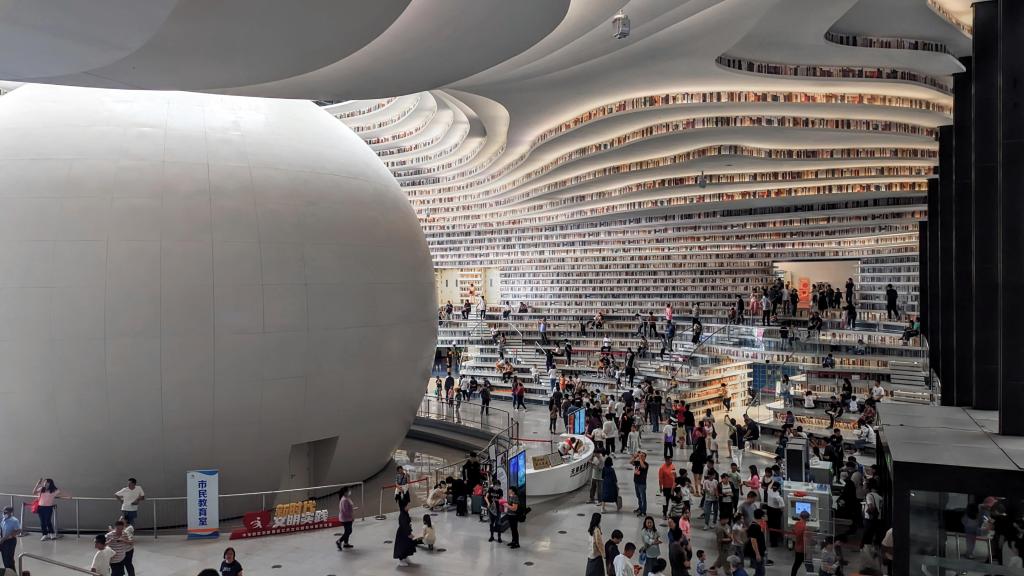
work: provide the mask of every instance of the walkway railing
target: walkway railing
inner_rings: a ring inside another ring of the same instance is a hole
[[[323,500],[340,497],[341,489],[359,487],[360,496],[357,508],[362,510],[361,520],[366,518],[364,482],[344,483],[256,492],[222,494],[217,498],[221,510],[239,511],[220,518],[221,526],[241,518],[244,512],[268,509],[268,498],[296,493],[323,492],[318,495],[304,495],[305,499]],[[147,497],[139,507],[140,517],[144,511],[151,511],[151,529],[155,539],[161,532],[180,531],[187,526],[186,496],[168,497]],[[77,538],[84,532],[105,532],[109,527],[104,525],[83,527],[81,521],[81,506],[93,506],[92,512],[101,508],[110,510],[111,521],[120,513],[120,501],[113,497],[75,497],[65,499],[74,505],[74,532]],[[22,509],[22,526],[27,531],[34,531],[34,527],[29,526],[27,510],[37,496],[30,494],[20,494],[0,493],[0,499],[6,498],[15,510]],[[53,524],[60,531],[57,513],[61,500],[57,500],[59,506],[55,506]],[[170,517],[162,526],[160,521],[161,517]],[[159,513],[162,506],[165,514]],[[137,518],[136,524],[142,524]]]
[[[23,553],[17,556],[17,574],[24,574],[24,559],[28,558],[47,564],[59,567],[74,572],[88,574],[95,574],[87,569],[33,554],[27,553]]]
[[[485,407],[479,403],[463,401],[457,409],[454,401],[451,405],[428,394],[423,397],[417,417],[430,418],[476,428],[491,434],[488,444],[475,454],[486,462],[493,447],[496,453],[503,452],[511,446],[514,438],[518,436],[519,424],[510,412],[489,406]],[[466,458],[428,471],[428,476],[432,477],[434,484],[449,476],[460,476],[461,466],[469,460]],[[484,413],[494,411],[495,414]]]

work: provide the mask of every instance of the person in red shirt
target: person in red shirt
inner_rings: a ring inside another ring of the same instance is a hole
[[[791,576],[797,576],[800,566],[804,564],[805,554],[805,544],[807,521],[809,518],[809,513],[805,511],[800,513],[799,520],[795,523],[793,531],[794,545],[794,561],[791,571]]]
[[[659,467],[658,474],[658,479],[659,487],[664,498],[663,511],[663,518],[666,518],[671,499],[672,493],[675,486],[675,469],[671,458],[665,458],[664,463]]]

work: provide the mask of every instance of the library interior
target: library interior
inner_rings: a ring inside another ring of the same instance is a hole
[[[1013,314],[1024,287],[1024,59],[1024,2],[1004,0],[295,0],[289,2],[98,0],[86,3],[0,2],[0,393],[0,559],[4,575],[222,576],[376,574],[656,576],[1024,576],[1024,369],[1024,334]]]

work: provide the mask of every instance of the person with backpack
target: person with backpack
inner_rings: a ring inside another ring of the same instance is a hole
[[[865,546],[877,546],[881,538],[881,515],[884,503],[884,499],[879,492],[878,480],[873,478],[867,482],[868,492],[864,500],[864,525],[862,538],[860,548],[863,550]]]

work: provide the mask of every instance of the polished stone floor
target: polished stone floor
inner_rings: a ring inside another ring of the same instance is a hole
[[[156,540],[141,534],[136,543],[135,564],[140,576],[194,576],[203,568],[217,568],[224,546],[235,546],[246,576],[273,575],[319,576],[334,575],[367,575],[401,573],[435,574],[448,576],[571,575],[584,573],[586,528],[590,515],[600,509],[588,503],[586,489],[544,502],[531,504],[533,511],[521,528],[522,549],[514,550],[487,542],[487,527],[475,517],[456,517],[454,513],[442,513],[433,517],[441,552],[420,551],[412,559],[413,567],[399,568],[391,556],[396,523],[394,513],[382,521],[371,518],[356,522],[352,541],[356,548],[343,552],[336,551],[334,531],[330,530],[241,541],[188,542],[179,536],[162,536]],[[38,554],[80,566],[88,566],[93,553],[90,537],[65,537],[55,542],[40,542],[35,534],[22,538],[17,551]],[[629,512],[636,506],[632,486],[627,486],[629,466],[624,456],[616,464],[625,505],[622,513],[606,513],[602,523],[606,537],[615,527],[623,531],[626,541],[639,541],[640,520]],[[519,415],[522,423],[522,435],[542,439],[548,438],[546,411],[539,406]],[[777,564],[766,571],[768,575],[789,574],[792,553],[777,547],[768,554]],[[713,550],[713,533],[701,530],[702,521],[695,520],[693,532],[694,547]],[[649,507],[660,523],[660,497],[656,497],[656,472],[652,469],[648,485]],[[26,560],[33,576],[63,575],[72,573]],[[649,433],[644,443],[652,456],[653,468],[660,464],[660,439]],[[743,463],[764,466],[767,460],[748,455]],[[423,509],[413,509],[414,529],[419,530]]]

